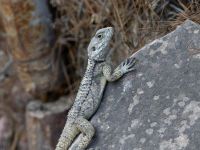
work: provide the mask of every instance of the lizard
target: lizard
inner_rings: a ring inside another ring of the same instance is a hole
[[[123,62],[114,70],[112,70],[112,66],[109,62],[107,58],[110,50],[109,45],[114,32],[113,27],[104,27],[106,28],[99,29],[96,33],[92,38],[87,49],[88,53],[88,62],[87,67],[85,73],[81,82],[73,105],[68,113],[67,120],[63,130],[56,146],[56,150],[65,150],[69,149],[78,150],[85,150],[92,139],[93,135],[94,137],[95,130],[93,126],[89,121],[89,120],[97,110],[102,98],[105,87],[108,82],[112,82],[117,80],[121,77],[128,72],[135,70],[136,59],[131,57],[127,59]],[[78,136],[79,141],[73,143],[74,139]],[[69,147],[73,145],[73,148],[69,148]]]

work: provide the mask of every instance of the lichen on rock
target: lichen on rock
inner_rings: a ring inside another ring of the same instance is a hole
[[[97,112],[94,116],[91,121],[96,129],[96,134],[89,148],[99,147],[98,148],[106,150],[131,150],[135,149],[148,150],[198,150],[200,146],[200,94],[199,96],[200,87],[200,26],[189,20],[187,20],[174,31],[161,38],[154,41],[143,48],[133,55],[139,60],[137,65],[136,72],[129,73],[120,80],[114,83],[109,83],[107,87],[101,104]]]

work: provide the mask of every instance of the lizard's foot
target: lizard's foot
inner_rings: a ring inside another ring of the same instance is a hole
[[[122,62],[120,66],[123,73],[125,73],[135,70],[135,68],[134,67],[137,61],[137,59],[132,57],[131,58],[127,58],[124,62]]]

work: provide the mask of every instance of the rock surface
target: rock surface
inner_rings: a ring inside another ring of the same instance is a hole
[[[54,102],[44,103],[39,102],[41,101],[33,101],[28,104],[26,110],[26,126],[27,130],[28,146],[28,150],[54,150],[58,140],[62,131],[62,129],[66,121],[60,118],[65,118],[67,113],[73,102],[71,97],[61,97],[58,101]]]
[[[187,20],[183,25],[179,26],[176,30],[161,38],[154,41],[143,48],[134,55],[139,61],[136,67],[137,71],[127,74],[120,80],[114,83],[109,83],[107,87],[100,107],[95,115],[92,119],[92,123],[96,129],[96,134],[93,141],[89,147],[92,148],[96,147],[102,150],[200,150],[200,64],[200,25],[194,23],[194,22]]]

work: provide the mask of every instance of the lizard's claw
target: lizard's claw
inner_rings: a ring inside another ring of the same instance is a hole
[[[134,67],[137,61],[137,59],[135,58],[128,58],[122,63],[121,68],[124,73],[125,73],[135,70],[135,68]]]

